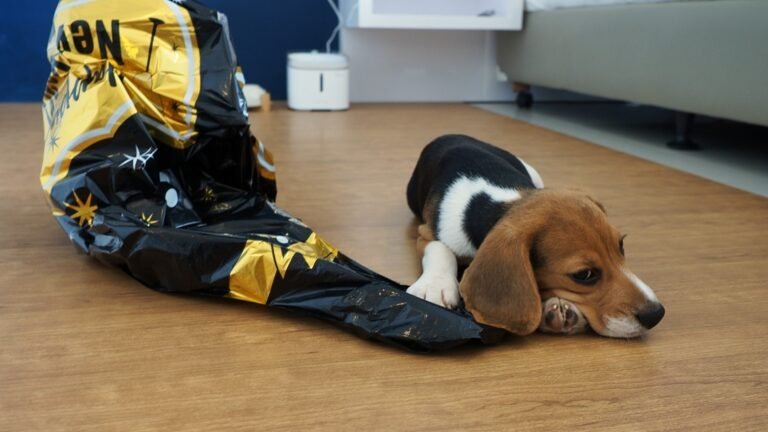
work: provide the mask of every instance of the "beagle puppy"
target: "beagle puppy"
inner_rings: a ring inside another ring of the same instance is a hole
[[[609,223],[603,206],[587,194],[575,191],[545,189],[540,175],[533,167],[506,151],[465,135],[448,135],[436,139],[423,150],[408,185],[407,196],[409,207],[423,223],[419,228],[417,246],[422,256],[423,274],[406,292],[448,308],[456,308],[461,299],[477,321],[520,335],[526,335],[538,330],[569,334],[584,331],[588,326],[603,336],[626,338],[641,336],[660,322],[666,312],[653,291],[625,266],[623,234]],[[458,264],[468,265],[459,284],[457,280]]]

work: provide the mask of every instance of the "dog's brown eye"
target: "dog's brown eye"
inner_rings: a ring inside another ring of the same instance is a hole
[[[570,277],[576,282],[580,284],[586,285],[590,285],[596,283],[600,278],[600,274],[599,270],[595,269],[585,269],[575,273],[571,274]]]
[[[624,244],[624,239],[625,239],[627,235],[623,235],[620,240],[619,245],[621,255],[623,256],[625,255]]]

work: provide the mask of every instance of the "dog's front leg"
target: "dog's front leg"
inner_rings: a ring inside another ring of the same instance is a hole
[[[422,264],[422,274],[416,282],[407,289],[408,293],[431,302],[450,309],[457,307],[460,299],[457,277],[457,261],[455,255],[446,245],[439,241],[430,241],[424,249]]]

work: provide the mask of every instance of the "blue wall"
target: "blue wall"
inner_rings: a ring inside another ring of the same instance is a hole
[[[228,17],[236,51],[248,82],[258,83],[271,92],[275,99],[286,98],[285,66],[288,51],[324,50],[326,41],[336,24],[336,19],[326,0],[203,0],[204,3],[225,13]],[[45,51],[57,0],[38,0],[28,1],[4,0],[0,14],[0,102],[19,101],[40,101],[50,68],[46,60]]]

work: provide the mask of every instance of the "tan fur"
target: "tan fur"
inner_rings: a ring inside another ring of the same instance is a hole
[[[534,239],[535,229],[528,224],[539,222],[533,219],[524,221],[522,225],[512,225],[510,219],[505,217],[494,227],[483,242],[461,281],[459,290],[467,308],[479,322],[505,329],[515,334],[528,335],[537,329],[541,320],[541,301],[529,255]]]
[[[423,224],[418,227],[417,250],[420,256],[423,256],[426,246],[432,241],[434,241],[434,236],[432,231],[427,224]]]
[[[576,304],[596,331],[605,329],[604,317],[631,315],[641,309],[647,300],[622,271],[625,261],[619,247],[621,236],[618,230],[609,223],[603,205],[583,192],[542,189],[529,194],[513,204],[484,240],[461,281],[460,291],[467,307],[479,322],[506,329],[513,333],[524,335],[535,331],[541,320],[541,300],[556,297],[568,300]],[[602,277],[595,285],[587,286],[576,283],[570,275],[589,268],[600,269]]]
[[[434,196],[430,196],[426,201],[422,210],[421,218],[425,223],[432,233],[437,230],[436,224],[435,215],[436,209],[438,205],[438,200]]]
[[[426,202],[422,211],[422,219],[425,223],[418,227],[417,250],[420,256],[423,256],[425,248],[431,241],[435,240],[434,230],[436,230],[435,221],[435,211],[437,204],[437,200],[431,196]]]

